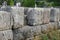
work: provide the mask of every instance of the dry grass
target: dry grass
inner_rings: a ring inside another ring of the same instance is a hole
[[[34,40],[60,40],[60,31],[58,30],[53,30],[53,31],[43,34],[39,35],[34,37]]]

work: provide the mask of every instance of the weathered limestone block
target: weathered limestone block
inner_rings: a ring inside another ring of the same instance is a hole
[[[12,27],[12,23],[11,16],[9,12],[1,11],[0,12],[0,30],[5,30],[13,28]]]
[[[46,33],[50,30],[48,30],[48,27],[45,23],[44,25],[41,25],[41,31],[42,33]]]
[[[31,30],[34,36],[37,35],[39,35],[41,32],[41,26],[39,25],[37,26],[32,26],[33,28]]]
[[[56,30],[58,26],[57,22],[50,22],[50,23],[42,25],[41,26],[42,32],[45,33],[49,32],[53,30]]]
[[[39,35],[41,32],[41,27],[39,26],[26,26],[18,29],[16,29],[13,31],[14,35],[14,40],[22,40],[33,37],[36,35]]]
[[[50,17],[50,22],[54,22],[59,21],[59,9],[57,8],[51,8]]]
[[[37,25],[42,24],[42,13],[41,12],[42,8],[34,8],[30,10],[29,9],[27,16],[29,26],[30,25]]]
[[[14,27],[12,28],[16,29],[14,28],[19,28],[23,26],[24,24],[24,8],[22,7],[12,7],[12,10],[11,10],[13,17],[14,21],[13,19],[14,23],[13,21],[14,25]]]
[[[16,29],[14,30],[13,31],[13,40],[24,40],[24,38],[23,33],[21,29],[20,30]]]
[[[13,35],[12,30],[7,30],[3,31],[0,31],[0,40],[13,40]]]
[[[47,24],[49,31],[54,30],[56,30],[58,27],[58,23],[56,22],[49,22],[51,23]]]
[[[42,15],[43,13],[43,22],[44,24],[49,23],[50,19],[50,8],[43,8]]]
[[[27,14],[30,13],[28,12],[34,8],[30,8],[26,7],[24,9],[24,25],[28,25],[28,23]]]

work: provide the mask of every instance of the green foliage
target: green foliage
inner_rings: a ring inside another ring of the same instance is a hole
[[[13,6],[14,5],[14,1],[12,0],[0,0],[0,4],[1,6],[4,1],[8,2],[7,3],[7,5]]]
[[[37,6],[42,7],[49,7],[54,6],[52,7],[59,6],[60,6],[60,1],[58,0],[40,0],[40,1],[35,3],[37,3]]]
[[[42,35],[42,40],[49,40],[48,36],[45,34]]]
[[[12,0],[8,0],[7,3],[8,5],[13,6],[14,5],[14,1]]]
[[[34,7],[35,6],[35,2],[37,5],[37,6],[42,7],[49,7],[54,6],[52,7],[60,6],[60,0],[38,0],[40,2],[36,2],[37,0],[36,1],[34,0],[0,0],[0,4],[1,6],[3,2],[6,1],[8,5],[12,6],[18,2],[22,2],[22,6],[29,7]]]
[[[12,0],[10,0],[10,6],[13,6],[14,5],[14,1]]]
[[[23,1],[22,5],[26,7],[34,7],[35,5],[35,0],[23,0]]]
[[[3,1],[4,0],[0,0],[0,5],[2,5]]]

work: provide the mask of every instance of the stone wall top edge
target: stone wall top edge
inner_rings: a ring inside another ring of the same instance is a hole
[[[24,7],[27,8],[53,8],[51,7]],[[60,8],[60,7],[52,7],[55,8]]]

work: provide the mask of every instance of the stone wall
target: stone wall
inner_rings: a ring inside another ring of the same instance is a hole
[[[40,35],[42,33],[48,33],[49,31],[56,30],[60,28],[60,8],[32,8],[18,7],[8,7],[4,8],[0,8],[0,40],[33,40],[35,36]]]

